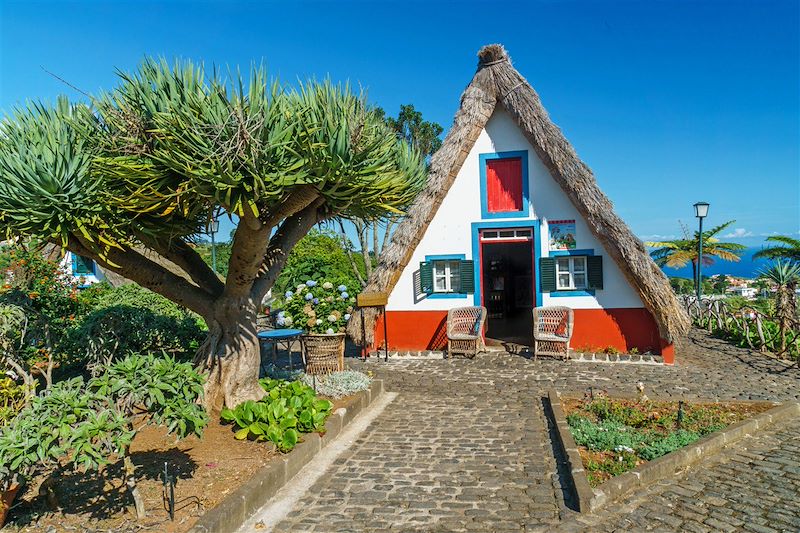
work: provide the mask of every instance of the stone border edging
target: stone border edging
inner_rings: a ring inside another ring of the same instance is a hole
[[[201,516],[188,533],[233,533],[239,529],[251,515],[265,504],[307,464],[312,460],[317,453],[339,435],[344,428],[384,392],[383,380],[373,380],[369,389],[360,392],[348,408],[340,408],[333,412],[326,422],[324,436],[313,433],[305,434],[304,439],[288,454],[277,457],[268,464],[262,467],[246,482]]]
[[[715,453],[757,431],[768,427],[777,422],[800,415],[800,402],[795,401],[786,402],[748,419],[735,423],[720,431],[712,433],[685,447],[643,464],[632,470],[608,480],[599,487],[594,488],[590,487],[577,446],[568,427],[562,407],[560,394],[554,390],[548,390],[548,397],[560,445],[567,459],[579,513],[592,513],[607,504],[631,493],[636,489],[645,487],[673,475],[697,462],[705,456]],[[689,400],[699,402],[703,400]]]

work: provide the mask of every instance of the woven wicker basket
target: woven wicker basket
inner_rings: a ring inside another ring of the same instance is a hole
[[[316,375],[327,374],[344,369],[344,357],[345,337],[345,333],[325,334],[319,334],[309,333],[301,336],[306,374]]]

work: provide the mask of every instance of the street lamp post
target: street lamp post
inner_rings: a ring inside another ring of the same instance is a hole
[[[694,207],[696,216],[699,220],[699,229],[698,250],[696,292],[698,306],[700,304],[702,293],[702,269],[703,247],[703,219],[708,215],[709,204],[706,202],[699,202],[694,204]]]
[[[213,217],[209,225],[209,228],[211,240],[211,249],[212,269],[216,274],[217,270],[216,252],[215,245],[215,235],[219,229],[219,220],[215,217]]]

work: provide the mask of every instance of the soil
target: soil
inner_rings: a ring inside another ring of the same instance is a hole
[[[214,416],[200,439],[195,436],[177,442],[160,427],[146,427],[138,433],[131,446],[131,457],[137,468],[138,487],[145,501],[147,516],[141,520],[136,519],[133,502],[121,480],[121,461],[107,467],[103,475],[96,473],[83,474],[70,471],[62,472],[54,483],[38,478],[30,484],[27,491],[17,497],[4,530],[24,532],[111,532],[154,531],[166,533],[181,533],[191,528],[203,513],[218,504],[230,493],[249,480],[255,472],[279,455],[271,443],[234,440],[232,425],[222,425]],[[164,497],[163,472],[166,461],[170,477],[175,477],[175,519],[170,520]],[[353,396],[333,401],[334,409],[349,405],[354,400]],[[310,438],[316,435],[306,434],[302,438]],[[46,490],[49,483],[52,491]]]
[[[762,402],[758,401],[746,402],[695,402],[685,402],[685,406],[712,408],[721,412],[730,413],[733,420],[731,423],[748,418],[772,408],[777,404],[773,402]],[[653,411],[664,412],[670,411],[677,412],[678,406],[678,401],[656,401],[647,402]],[[562,404],[566,416],[581,409],[587,403],[583,400],[568,398],[562,398]],[[621,401],[628,405],[634,406],[638,404],[637,400],[629,399],[622,399],[610,398],[616,401]]]

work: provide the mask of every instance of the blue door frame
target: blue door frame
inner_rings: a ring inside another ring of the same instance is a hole
[[[538,268],[541,246],[541,225],[539,219],[518,221],[513,220],[485,222],[476,222],[471,224],[472,240],[472,257],[476,267],[474,271],[474,305],[478,306],[482,305],[482,285],[481,281],[482,267],[482,260],[480,236],[480,231],[484,229],[532,229],[533,263],[532,267],[535,299],[534,306],[542,306],[542,296],[538,274]]]

